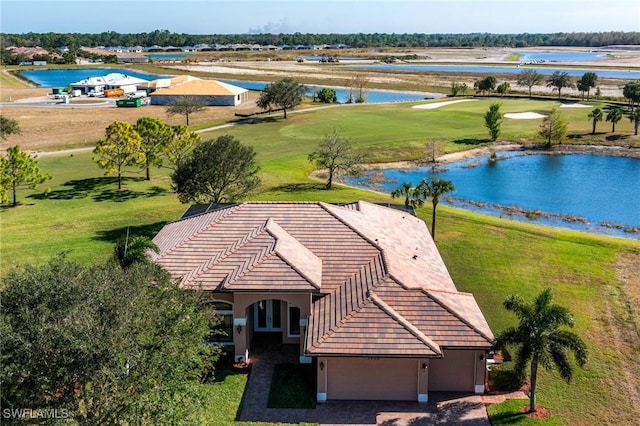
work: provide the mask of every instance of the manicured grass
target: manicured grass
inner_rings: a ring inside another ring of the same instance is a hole
[[[496,334],[516,320],[501,307],[506,296],[517,293],[528,300],[546,287],[553,287],[555,301],[571,309],[576,319],[575,331],[587,341],[591,358],[584,370],[577,370],[573,385],[567,385],[554,373],[540,372],[538,401],[568,424],[632,424],[640,415],[639,406],[628,403],[638,385],[637,376],[629,376],[628,361],[637,359],[637,342],[616,339],[637,330],[627,288],[622,285],[617,272],[620,258],[640,255],[640,243],[513,222],[441,206],[438,211],[437,245],[460,291],[472,291]],[[172,192],[167,169],[153,169],[151,182],[143,181],[141,170],[126,170],[125,191],[117,191],[114,178],[104,178],[89,153],[43,157],[39,160],[42,170],[53,175],[54,179],[36,190],[20,191],[21,207],[0,210],[1,230],[2,275],[18,263],[42,263],[60,251],[70,250],[69,258],[87,262],[99,262],[111,255],[114,241],[129,228],[132,234],[153,236],[167,221],[177,220],[186,208]],[[492,100],[479,100],[431,110],[416,110],[405,104],[343,107],[293,115],[288,119],[241,125],[206,134],[205,138],[230,133],[256,148],[261,166],[262,186],[249,199],[272,200],[345,202],[361,199],[373,202],[393,202],[389,196],[341,186],[328,192],[307,177],[314,168],[305,158],[316,148],[321,136],[335,125],[378,160],[399,160],[419,157],[427,140],[437,132],[449,152],[473,146],[478,139],[487,138],[481,119]],[[227,376],[221,384],[203,384],[211,395],[211,402],[201,414],[204,424],[224,424],[232,422],[246,382],[241,376]],[[552,102],[504,100],[503,111],[549,111]],[[540,120],[515,120],[505,124],[505,132],[532,136]],[[588,109],[562,109],[576,118],[585,115],[584,126],[590,129],[586,116]],[[416,213],[429,224],[432,210],[423,206]],[[457,120],[447,121],[447,114],[456,114]]]
[[[314,396],[315,392],[315,384],[311,379],[314,375],[315,371],[313,365],[309,364],[276,364],[274,368],[268,401],[268,408],[315,408],[316,405]]]
[[[522,413],[523,407],[528,406],[528,401],[524,400],[509,400],[502,403],[489,406],[487,409],[492,426],[511,425],[519,425],[523,426],[532,425],[548,426],[553,425],[563,425],[565,424],[558,416],[552,415],[552,417],[545,419],[533,419],[529,418]]]

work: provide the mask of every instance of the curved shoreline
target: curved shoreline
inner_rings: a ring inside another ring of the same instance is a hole
[[[598,145],[554,145],[547,150],[544,145],[529,145],[517,144],[506,142],[502,142],[496,145],[486,146],[445,154],[436,159],[436,163],[442,164],[446,164],[483,156],[489,155],[493,152],[518,151],[528,154],[544,154],[548,155],[571,154],[584,154],[618,156],[620,157],[640,159],[640,147],[631,148],[627,147]],[[420,167],[432,164],[431,162],[423,160],[408,160],[404,161],[379,163],[371,163],[363,165],[365,170],[388,169],[396,168],[401,169]]]

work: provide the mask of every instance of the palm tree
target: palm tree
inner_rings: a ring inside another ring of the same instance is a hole
[[[541,365],[548,370],[557,368],[560,374],[567,382],[571,381],[573,374],[573,368],[570,362],[568,351],[572,352],[579,366],[583,367],[587,361],[588,353],[586,346],[582,339],[573,332],[559,329],[563,325],[573,327],[573,317],[568,309],[552,303],[552,290],[548,288],[537,296],[533,303],[525,303],[518,295],[511,295],[504,302],[505,309],[514,312],[519,320],[518,326],[505,329],[497,338],[496,348],[503,348],[508,344],[519,345],[516,361],[515,370],[523,379],[526,368],[530,362],[530,412],[536,412],[536,390],[538,366]]]
[[[572,80],[567,72],[555,71],[547,80],[547,87],[555,87],[558,91],[558,98],[562,97],[561,96],[561,90],[566,87],[571,88],[573,87]]]
[[[603,113],[601,109],[599,108],[595,108],[588,114],[588,118],[592,120],[592,134],[595,134],[597,122],[602,121],[603,119]]]
[[[155,243],[147,237],[135,236],[130,236],[128,234],[118,240],[114,249],[114,258],[123,269],[128,267],[135,263],[145,262],[149,262],[148,251],[149,249],[159,254],[159,250]]]
[[[432,178],[430,182],[425,179],[424,178],[418,186],[418,191],[421,192],[423,198],[431,198],[433,207],[432,221],[431,234],[433,239],[435,240],[436,214],[436,210],[440,197],[444,194],[455,191],[455,187],[452,181],[436,178]]]
[[[608,121],[612,122],[612,133],[615,133],[615,127],[617,122],[621,120],[623,116],[623,112],[621,108],[617,107],[612,107],[608,112],[606,117],[606,121]]]
[[[420,206],[424,203],[424,199],[422,197],[422,193],[419,189],[415,187],[409,182],[403,182],[400,186],[395,189],[391,194],[392,198],[405,197],[405,208]]]
[[[640,124],[640,108],[636,108],[629,112],[628,117],[631,123],[633,123],[634,127],[634,135],[638,136],[638,128]]]

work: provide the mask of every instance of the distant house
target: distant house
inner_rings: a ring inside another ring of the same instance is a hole
[[[98,93],[102,92],[106,89],[114,89],[121,88],[125,89],[125,92],[132,92],[136,91],[136,87],[149,82],[143,79],[138,78],[124,74],[118,73],[111,73],[104,76],[94,77],[89,77],[80,81],[70,84],[72,90],[79,90],[84,94],[88,94],[92,92]]]
[[[160,253],[150,253],[154,261],[165,268],[182,288],[204,291],[222,319],[226,335],[219,338],[234,352],[236,362],[251,360],[251,344],[260,333],[278,336],[282,344],[296,344],[300,350],[299,362],[314,365],[318,401],[347,399],[428,401],[429,391],[484,392],[488,353],[494,341],[494,336],[472,294],[458,292],[424,222],[407,212],[360,201],[340,206],[317,202],[251,202],[229,205],[197,205],[189,209],[180,220],[165,225],[153,239]]]
[[[170,105],[178,99],[185,97],[196,97],[203,101],[205,105],[212,106],[236,106],[248,101],[248,90],[215,80],[209,80],[201,79],[189,76],[172,79],[170,87],[162,87],[163,83],[156,85],[156,90],[150,96],[152,105]]]

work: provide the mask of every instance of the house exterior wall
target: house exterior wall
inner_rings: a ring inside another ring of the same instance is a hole
[[[243,94],[238,95],[212,96],[197,95],[193,96],[203,101],[206,106],[235,106],[240,105],[243,101]],[[152,105],[156,105],[165,106],[170,105],[183,96],[179,95],[167,95],[151,94],[151,101]],[[241,99],[237,99],[239,95]]]
[[[443,353],[444,357],[440,359],[431,359],[429,362],[429,391],[464,391],[480,393],[484,392],[484,386],[486,375],[486,355],[485,351],[477,350],[445,350]]]
[[[428,370],[422,367],[427,364],[427,359],[407,358],[348,357],[347,357],[319,357],[317,363],[318,402],[329,399],[334,400],[401,400],[426,402],[428,379]]]
[[[287,338],[287,315],[283,313],[287,310],[287,302],[296,306],[300,309],[300,318],[306,318],[310,315],[311,305],[311,293],[282,293],[268,292],[266,293],[252,292],[250,293],[217,293],[216,296],[225,294],[226,297],[230,297],[234,307],[234,321],[236,322],[244,320],[244,325],[240,327],[240,332],[234,331],[235,361],[250,361],[249,349],[253,333],[253,318],[252,305],[262,300],[279,300],[281,304],[283,335],[283,343],[299,343],[300,347],[300,354],[303,355],[303,347],[305,331],[304,327],[301,328],[301,337],[295,338]]]

